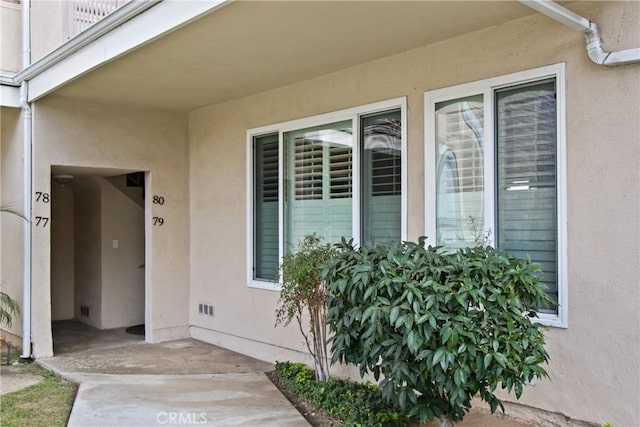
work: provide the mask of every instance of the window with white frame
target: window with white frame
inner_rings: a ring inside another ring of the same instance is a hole
[[[541,322],[566,328],[566,242],[564,155],[565,146],[564,123],[564,68],[561,64],[425,93],[426,129],[426,228],[429,243],[454,249],[472,246],[488,237],[490,243],[517,256],[526,257],[541,265],[550,297],[556,302],[551,306],[538,308]]]
[[[405,228],[406,184],[405,99],[401,98],[307,118],[249,130],[247,134],[248,148],[248,196],[248,282],[250,286],[269,289],[277,288],[275,281],[279,260],[308,234],[315,233],[329,242],[338,242],[341,238],[354,239],[355,243],[406,239]]]

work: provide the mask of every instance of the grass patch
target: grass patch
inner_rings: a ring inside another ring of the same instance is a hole
[[[368,426],[372,427],[405,426],[410,421],[405,415],[395,408],[383,398],[377,386],[370,383],[358,383],[351,381],[331,378],[327,381],[316,381],[314,372],[302,364],[287,362],[277,362],[275,371],[279,378],[280,384],[297,397],[308,401],[328,415],[341,422],[343,426]]]
[[[66,427],[77,389],[77,385],[66,381],[55,374],[35,364],[22,366],[25,372],[41,376],[45,379],[37,384],[9,394],[3,395],[1,399],[0,417],[3,427],[17,427],[28,426],[32,427],[43,426],[50,427],[59,426]]]

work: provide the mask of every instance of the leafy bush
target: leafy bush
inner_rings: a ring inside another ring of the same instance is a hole
[[[471,406],[471,398],[477,394],[490,405],[492,412],[503,405],[494,393],[498,385],[520,397],[524,386],[536,377],[546,377],[547,373],[540,365],[548,361],[542,327],[531,322],[537,308],[548,302],[539,267],[492,247],[475,247],[448,254],[437,248],[425,247],[423,238],[417,243],[392,243],[354,248],[351,242],[343,242],[339,245],[341,252],[327,263],[323,273],[328,288],[328,317],[332,338],[333,362],[353,363],[360,367],[361,376],[370,371],[377,380],[384,374],[380,386],[383,396],[403,409],[410,407],[408,414],[423,421],[439,418],[444,421],[461,421]]]
[[[279,268],[279,272],[282,285],[279,302],[280,306],[276,312],[276,325],[283,323],[286,327],[295,317],[308,350],[313,359],[318,379],[325,380],[329,379],[329,367],[328,344],[326,332],[326,290],[321,275],[323,263],[337,253],[330,244],[323,244],[322,239],[316,235],[307,235],[292,252],[285,254]],[[305,330],[302,319],[305,307],[309,317],[309,329]]]
[[[0,325],[4,324],[9,327],[12,327],[12,323],[13,315],[20,314],[20,309],[18,303],[14,300],[7,294],[4,292],[0,291]]]
[[[314,372],[300,363],[282,362],[276,362],[276,371],[282,384],[293,394],[312,402],[319,408],[336,419],[342,421],[344,426],[397,426],[406,424],[407,419],[393,408],[382,396],[378,387],[369,383],[355,383],[350,381],[331,378],[327,381],[314,381]]]

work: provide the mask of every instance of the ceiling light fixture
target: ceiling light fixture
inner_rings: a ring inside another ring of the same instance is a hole
[[[71,182],[74,178],[75,177],[73,175],[63,174],[60,175],[54,175],[53,178],[55,182],[63,187],[64,187]]]

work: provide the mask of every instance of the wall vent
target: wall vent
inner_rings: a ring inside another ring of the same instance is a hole
[[[198,313],[202,315],[205,315],[213,317],[215,309],[213,304],[205,303],[199,303],[198,308]]]
[[[81,317],[89,317],[89,307],[80,305],[80,311]]]

